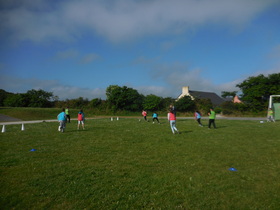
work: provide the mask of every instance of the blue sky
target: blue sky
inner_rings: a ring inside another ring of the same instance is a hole
[[[23,93],[32,89],[41,89],[51,92],[61,99],[82,97],[90,99],[97,98],[106,99],[106,88],[110,85],[128,86],[137,90],[144,95],[153,94],[164,97],[176,97],[180,95],[182,86],[189,86],[191,90],[215,92],[220,95],[222,91],[239,91],[235,86],[249,77],[261,74],[267,75],[280,72],[280,0],[142,0],[64,0],[58,1],[36,0],[0,0],[0,89],[16,93]]]

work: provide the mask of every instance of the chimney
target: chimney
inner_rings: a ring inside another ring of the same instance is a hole
[[[189,95],[189,86],[186,86],[182,87],[182,95],[184,96]]]

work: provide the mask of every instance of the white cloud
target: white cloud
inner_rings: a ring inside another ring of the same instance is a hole
[[[100,88],[91,89],[87,88],[83,88],[71,86],[67,86],[60,85],[50,88],[50,91],[54,93],[54,95],[58,95],[61,100],[66,99],[73,99],[81,97],[86,98],[87,98],[90,100],[94,98],[99,98],[106,99],[105,92],[105,90]]]
[[[24,1],[14,0],[2,4],[2,9],[0,15],[0,19],[2,27],[1,34],[8,35],[12,38],[18,40],[29,40],[37,42],[55,39],[66,41],[73,40],[80,36],[84,33],[90,31],[114,42],[126,41],[149,35],[154,35],[166,33],[178,34],[197,27],[207,23],[214,24],[221,23],[230,28],[239,27],[249,22],[261,12],[267,8],[277,2],[277,0],[268,0],[264,1],[260,0],[214,0],[210,1],[206,0],[176,0],[172,1],[168,0],[134,1],[128,0],[110,1],[88,0],[50,1],[44,0],[36,1],[28,0]]]
[[[99,98],[106,99],[105,93],[106,91],[105,89],[99,88],[89,89],[91,88],[73,87],[75,86],[64,85],[60,83],[56,80],[46,80],[31,78],[26,78],[28,79],[22,78],[3,75],[0,78],[0,88],[5,90],[6,91],[14,93],[24,93],[28,91],[29,90],[34,89],[36,90],[41,89],[48,92],[52,92],[54,96],[58,96],[60,100],[68,99],[72,99],[80,97],[88,98],[90,100],[94,98]]]
[[[184,72],[179,70],[180,68],[176,69],[178,70],[169,71],[171,68],[166,67],[162,74],[155,76],[155,79],[160,77],[164,80],[166,84],[161,86],[160,85],[148,86],[138,86],[130,87],[137,90],[140,94],[147,95],[152,94],[163,97],[171,97],[175,98],[179,96],[181,92],[183,86],[189,86],[191,90],[199,91],[214,92],[220,95],[222,91],[239,91],[236,85],[242,82],[246,79],[251,76],[257,76],[260,74],[267,75],[280,72],[280,68],[276,69],[260,71],[256,72],[252,75],[244,75],[240,78],[236,80],[230,82],[217,85],[203,77],[201,73],[201,70],[197,69],[189,70]],[[46,91],[51,92],[61,100],[78,98],[79,97],[87,98],[90,100],[94,98],[99,98],[106,99],[106,89],[102,88],[93,88],[95,89],[78,87],[60,84],[57,80],[45,80],[30,78],[27,79],[2,75],[0,78],[0,89],[3,89],[9,92],[18,93],[24,93],[32,89],[42,89]]]

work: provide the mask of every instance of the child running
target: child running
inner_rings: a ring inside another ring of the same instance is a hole
[[[147,113],[144,109],[142,112],[142,117],[143,115],[144,120],[148,122],[147,117]]]
[[[158,119],[158,115],[155,111],[152,116],[153,118],[153,123],[154,125],[154,120],[157,120],[158,124],[160,124]]]
[[[66,123],[66,118],[67,120],[66,116],[65,109],[63,108],[61,113],[59,114],[58,114],[57,118],[59,122],[58,132],[59,131],[63,132],[65,131]]]
[[[209,116],[208,130],[209,128],[210,130],[212,123],[213,125],[216,130],[216,126],[215,121],[216,115],[215,111],[211,108],[208,114]]]
[[[169,122],[170,122],[170,125],[172,133],[175,134],[176,131],[179,135],[179,131],[176,127],[176,114],[175,116],[174,110],[170,109],[167,117]]]
[[[203,127],[203,125],[201,123],[201,113],[199,111],[195,111],[194,117],[195,115],[195,120],[198,122],[199,126]]]
[[[78,114],[78,131],[80,128],[81,123],[82,125],[83,131],[85,128],[85,124],[84,126],[85,122],[85,116],[82,109],[81,109],[79,113]]]

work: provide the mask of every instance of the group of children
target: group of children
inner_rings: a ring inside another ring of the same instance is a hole
[[[66,131],[65,130],[67,119],[69,124],[70,122],[70,118],[68,106],[65,110],[63,107],[62,111],[57,117],[59,124],[58,130],[62,132]],[[174,106],[170,106],[167,118],[170,124],[171,130],[173,134],[178,133],[179,135],[180,131],[176,128],[176,114]],[[213,123],[213,126],[216,130],[216,126],[215,121],[216,115],[215,111],[211,108],[208,113],[209,119],[208,128],[210,129]],[[80,129],[80,125],[82,125],[82,128],[85,129],[85,115],[82,109],[78,112],[78,125],[77,129],[79,130]],[[201,122],[201,114],[199,111],[195,111],[194,116],[195,120],[198,122],[199,126],[203,127],[202,123]],[[273,117],[273,112],[271,108],[268,111],[268,116],[267,121],[270,122],[275,122],[274,118]],[[159,125],[160,123],[158,117],[158,115],[155,111],[152,116],[153,122],[154,124],[156,120]],[[150,122],[147,118],[147,112],[143,109],[142,114],[142,115],[145,121]]]
[[[178,134],[180,133],[176,126],[176,114],[174,106],[170,106],[169,111],[167,117],[168,120],[170,124],[171,130],[173,134],[178,133]],[[215,121],[216,115],[215,111],[211,108],[208,113],[209,119],[208,128],[210,129],[213,123],[213,126],[216,130],[216,126]],[[202,123],[201,122],[201,113],[198,111],[196,111],[194,115],[195,118],[199,125],[199,126],[203,127]],[[149,120],[147,118],[147,113],[144,109],[142,112],[142,116],[143,116],[145,121],[149,122]],[[153,118],[153,124],[155,119],[156,120],[159,124],[158,115],[155,111],[152,116]]]
[[[153,124],[155,120],[158,122],[159,125],[160,123],[158,119],[158,115],[155,111],[152,116],[153,120]],[[144,109],[142,112],[142,115],[145,121],[149,122],[149,120],[147,118],[147,113]]]
[[[59,131],[63,132],[65,131],[67,119],[68,119],[68,123],[70,123],[70,117],[68,107],[65,109],[63,108],[61,113],[59,114],[58,114],[57,118],[59,122],[58,132]],[[85,115],[82,109],[78,112],[78,117],[77,115],[78,121],[78,125],[77,129],[79,130],[80,129],[80,125],[82,125],[82,128],[85,129]]]

